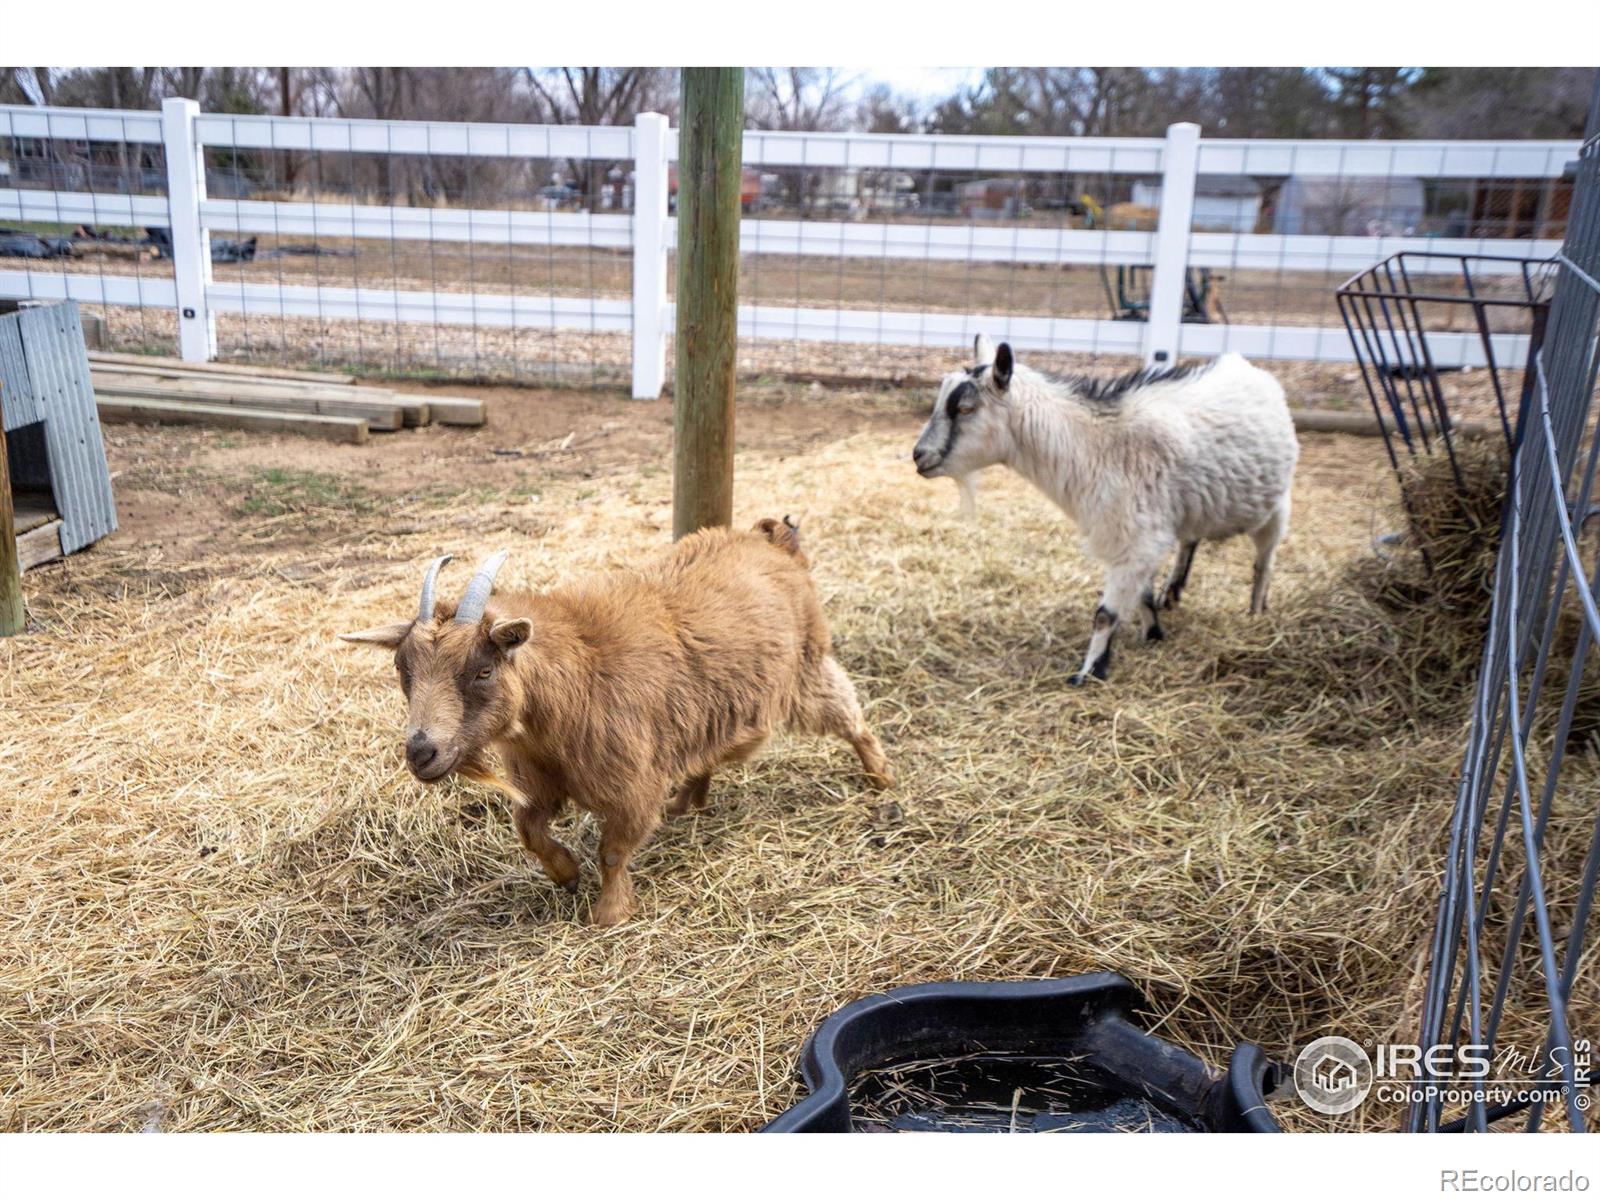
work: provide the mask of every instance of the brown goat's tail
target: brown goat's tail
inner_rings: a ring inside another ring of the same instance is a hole
[[[806,561],[800,542],[798,522],[786,515],[782,521],[771,518],[762,518],[753,527],[753,532],[760,534],[775,546],[803,562]]]

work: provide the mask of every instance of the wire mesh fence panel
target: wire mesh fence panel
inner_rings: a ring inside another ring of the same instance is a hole
[[[1600,1008],[1592,960],[1583,971],[1586,940],[1600,869],[1600,681],[1593,646],[1600,633],[1600,557],[1595,544],[1595,487],[1600,448],[1594,409],[1600,330],[1600,124],[1591,121],[1591,135],[1580,152],[1543,344],[1534,358],[1507,487],[1490,619],[1454,814],[1420,1023],[1421,1046],[1472,1047],[1491,1063],[1490,1077],[1455,1078],[1430,1058],[1407,1120],[1412,1130],[1480,1129],[1514,1118],[1526,1128],[1585,1129],[1590,1098],[1586,1033]]]
[[[1160,170],[1161,139],[980,138],[916,135],[751,132],[746,134],[741,243],[741,371],[874,379],[938,376],[967,354],[977,333],[1010,339],[1037,364],[1062,370],[1107,356],[1137,355],[1142,341],[1137,314],[1118,301],[1113,272],[1150,251],[1148,226],[1131,217],[1138,180]]]
[[[202,209],[207,228],[227,231],[246,252],[213,260],[219,355],[226,358],[299,362],[382,374],[436,374],[524,383],[617,385],[626,379],[630,365],[632,130],[559,127],[209,117],[201,125],[210,174],[224,169],[240,181],[232,197],[211,196]]]
[[[1186,353],[1209,354],[1230,350],[1263,359],[1337,359],[1348,342],[1334,293],[1349,277],[1397,254],[1410,254],[1412,271],[1429,279],[1430,288],[1467,294],[1456,255],[1482,256],[1475,278],[1479,297],[1518,290],[1517,264],[1496,265],[1497,258],[1548,258],[1559,249],[1571,204],[1572,181],[1562,176],[1576,146],[1568,142],[1292,142],[1208,140],[1202,142],[1188,252],[1189,292],[1208,303],[1194,305],[1181,343]],[[1472,347],[1442,339],[1440,365],[1455,367],[1471,361]]]
[[[744,140],[740,367],[745,373],[881,379],[936,376],[961,359],[979,331],[1010,340],[1031,362],[1056,369],[1236,350],[1255,358],[1345,364],[1352,352],[1332,296],[1337,282],[1398,251],[1549,256],[1572,214],[1571,143],[1212,141],[1192,126],[1172,126],[1166,138],[1057,138],[749,131]],[[671,214],[657,223],[657,205],[675,193],[671,131],[648,113],[635,128],[211,115],[168,105],[159,113],[0,108],[0,212],[18,223],[18,235],[70,233],[75,216],[114,236],[47,262],[1,258],[0,295],[37,299],[62,294],[105,306],[118,341],[171,350],[178,325],[185,354],[540,383],[622,383],[632,369],[635,395],[658,395],[671,311]],[[194,145],[204,170],[165,154]],[[173,273],[170,254],[204,266]],[[113,238],[148,241],[137,256]]]
[[[15,301],[79,300],[90,342],[108,349],[155,349],[171,353],[177,342],[166,167],[160,114],[111,110],[36,110],[0,107],[0,296]]]

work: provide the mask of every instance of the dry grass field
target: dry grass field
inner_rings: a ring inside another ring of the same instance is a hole
[[[1099,583],[1059,514],[1014,477],[986,477],[977,520],[957,519],[953,490],[917,480],[907,461],[927,396],[774,384],[751,387],[740,403],[737,520],[798,515],[843,660],[901,776],[892,794],[867,793],[847,747],[795,736],[715,781],[711,807],[668,825],[637,860],[639,915],[617,930],[589,926],[596,829],[580,814],[560,829],[586,863],[580,894],[560,892],[518,848],[503,801],[471,783],[424,789],[401,766],[401,697],[384,656],[335,642],[334,633],[406,614],[431,556],[512,549],[504,580],[534,586],[640,560],[668,544],[670,410],[601,392],[490,390],[491,424],[477,431],[434,427],[341,447],[277,436],[168,429],[108,429],[122,530],[94,549],[26,576],[31,632],[0,643],[0,771],[9,792],[0,828],[0,1130],[750,1130],[794,1102],[799,1045],[822,1017],[858,996],[921,980],[1035,978],[1114,968],[1144,988],[1159,1032],[1219,1065],[1237,1041],[1254,1040],[1282,1062],[1321,1033],[1375,1041],[1413,1031],[1473,668],[1476,630],[1395,599],[1372,539],[1394,527],[1392,478],[1374,440],[1307,437],[1270,615],[1248,618],[1249,545],[1205,549],[1163,645],[1122,643],[1109,684],[1069,688]],[[1577,755],[1548,837],[1547,878],[1575,880],[1590,821],[1575,799],[1600,776],[1593,751]],[[1293,1128],[1394,1128],[1400,1113],[1374,1101],[1347,1118],[1323,1119],[1287,1100],[1274,1109]],[[1573,1027],[1592,1037],[1600,1010],[1590,969],[1573,1001]],[[1557,919],[1571,908],[1571,882],[1553,887]]]
[[[800,256],[759,252],[742,255],[741,299],[756,304],[916,312],[988,311],[1063,318],[1109,318],[1114,315],[1116,271],[1081,265],[1060,266],[950,260]],[[327,256],[265,257],[282,244],[305,245],[303,238],[260,236],[256,261],[215,264],[218,282],[302,286],[389,288],[458,293],[582,296],[621,300],[631,296],[632,263],[630,251],[568,246],[470,246],[459,242],[318,238]],[[1349,273],[1332,269],[1277,272],[1251,269],[1217,272],[1227,318],[1233,322],[1339,327],[1333,292]],[[171,263],[86,252],[81,257],[40,264],[39,269],[81,274],[170,278]]]

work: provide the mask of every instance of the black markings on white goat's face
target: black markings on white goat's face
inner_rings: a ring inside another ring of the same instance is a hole
[[[926,478],[946,476],[960,478],[1001,460],[999,445],[1004,422],[991,364],[981,363],[962,371],[951,372],[943,379],[930,416],[919,437],[912,456],[919,474]]]

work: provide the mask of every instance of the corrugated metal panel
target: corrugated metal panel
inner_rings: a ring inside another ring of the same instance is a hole
[[[36,398],[28,378],[24,356],[20,321],[9,318],[0,318],[0,380],[3,384],[3,401],[6,431],[39,420]]]
[[[4,381],[5,425],[9,429],[43,420],[52,491],[62,519],[61,541],[64,552],[71,553],[116,530],[116,515],[77,303],[67,302],[29,308],[0,318],[0,376]]]

